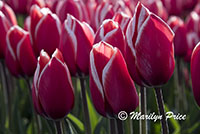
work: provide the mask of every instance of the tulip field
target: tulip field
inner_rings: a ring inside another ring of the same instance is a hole
[[[0,0],[0,134],[200,134],[200,0]]]

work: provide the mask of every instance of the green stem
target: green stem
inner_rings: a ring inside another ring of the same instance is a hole
[[[11,121],[12,123],[11,117],[12,119],[11,115],[12,117],[11,104],[11,100],[10,91],[9,87],[8,80],[6,73],[6,69],[4,61],[1,61],[1,66],[2,64],[1,70],[1,74],[3,89],[5,98],[5,102],[7,107],[8,115],[8,128],[12,127],[11,126]]]
[[[83,106],[84,114],[85,122],[85,126],[86,134],[91,134],[91,127],[89,114],[87,100],[86,93],[85,84],[85,80],[81,75],[80,79],[81,87],[81,91]]]
[[[30,80],[28,80],[30,79],[26,77],[25,79],[28,87],[29,93],[29,97],[31,105],[31,108],[33,116],[33,121],[34,119],[36,123],[37,133],[37,134],[41,134],[42,127],[41,120],[39,116],[39,114],[38,116],[34,109],[33,105],[32,96],[31,85],[32,85]],[[34,130],[34,127],[33,128]]]
[[[124,134],[123,125],[122,121],[118,119],[117,120],[117,124],[118,134]]]
[[[141,87],[140,90],[140,96],[139,94],[140,98],[140,104],[139,108],[142,115],[147,115],[147,111],[146,96],[146,88],[145,87]],[[140,120],[140,134],[147,134],[147,121],[145,118],[144,120]]]
[[[116,130],[115,119],[109,119],[109,124],[110,134],[116,134]]]
[[[160,115],[162,115],[161,124],[162,122],[162,134],[169,134],[168,124],[166,118],[164,107],[164,104],[162,92],[161,88],[155,88],[156,98],[159,111]]]
[[[65,134],[63,132],[62,121],[55,121],[56,133],[57,134]]]

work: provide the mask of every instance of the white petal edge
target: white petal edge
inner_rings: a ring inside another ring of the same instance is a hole
[[[90,53],[90,62],[91,74],[96,85],[98,89],[101,94],[103,99],[104,99],[104,93],[103,88],[99,79],[97,71],[95,67],[94,59],[93,48]],[[95,45],[96,47],[100,45],[100,43],[99,43]]]

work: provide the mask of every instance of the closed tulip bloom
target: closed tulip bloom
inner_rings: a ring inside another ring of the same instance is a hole
[[[116,13],[112,19],[113,19],[116,23],[117,21],[120,26],[123,32],[126,33],[126,30],[129,23],[131,19],[131,17],[127,15],[122,12],[117,12],[119,13]]]
[[[112,16],[113,18],[115,12],[114,11],[113,5],[107,2],[105,2],[103,1],[102,3],[97,6],[94,12],[95,12],[94,15],[93,17],[92,15],[93,21],[92,19],[92,24],[91,24],[93,29],[94,29],[95,32],[100,26],[105,19],[112,19]]]
[[[10,23],[10,25],[16,25],[17,23],[16,17],[14,12],[7,4],[2,1],[0,1],[0,11],[2,11],[2,12],[6,17],[9,21]]]
[[[106,19],[108,20],[104,20],[102,24],[98,30],[97,31],[95,36],[94,43],[95,44],[101,41],[104,41],[113,46],[119,48],[119,49],[122,53],[123,55],[125,51],[125,37],[122,30],[121,29],[118,23],[110,19]]]
[[[61,28],[61,24],[59,19],[56,14],[51,13],[51,11],[46,8],[44,8],[40,9],[39,7],[35,6],[31,8],[31,19],[30,30],[34,48],[36,55],[38,55],[41,50],[44,49],[48,54],[52,54],[58,46],[60,42]]]
[[[92,29],[87,23],[78,21],[77,19],[72,16],[68,14],[67,17],[67,18],[64,23],[62,28],[61,41],[59,48],[63,54],[64,59],[69,68],[70,71],[72,75],[76,75],[81,73],[88,74],[89,72],[89,54],[93,44],[94,38],[94,33]]]
[[[175,34],[174,40],[174,44],[175,54],[177,56],[183,57],[187,54],[188,44],[187,46],[186,29],[184,23],[184,21],[180,18],[175,16],[171,16],[168,21],[169,26],[171,27]]]
[[[180,15],[183,10],[183,8],[184,4],[182,0],[160,0],[164,3],[163,4],[166,8],[169,15]]]
[[[64,118],[70,111],[72,108],[74,104],[74,92],[71,79],[70,73],[67,66],[64,61],[62,55],[62,54],[57,48],[50,59],[49,55],[46,52],[42,50],[38,59],[37,69],[36,69],[33,82],[32,96],[34,104],[34,106],[37,112],[41,115],[47,117],[45,118],[56,120]]]
[[[198,45],[194,48],[191,59],[191,75],[192,83],[193,93],[196,101],[200,108],[200,68],[199,70],[200,66],[200,61],[199,63],[200,57],[200,45],[198,42]]]
[[[7,32],[11,26],[10,23],[6,17],[3,13],[4,12],[0,11],[0,58],[4,58],[5,53],[6,49],[6,36]]]
[[[17,77],[21,76],[25,76],[25,75],[29,76],[33,75],[36,67],[37,61],[32,49],[31,44],[29,33],[23,30],[23,29],[16,25],[16,26],[11,27],[7,34],[6,38],[7,44],[5,59],[6,60],[6,64],[8,68],[13,75]]]
[[[110,45],[105,42],[98,42],[100,43],[94,45],[93,48],[90,53],[90,88],[93,102],[96,109],[101,115],[106,116],[116,117],[117,114],[121,111],[131,112],[131,111],[135,110],[138,105],[139,99],[138,101],[138,97],[134,83],[130,76],[124,59],[121,52],[120,52],[118,48],[114,47],[114,48]]]
[[[7,0],[7,2],[16,13],[26,13],[27,11],[27,5],[30,0]]]
[[[129,71],[132,77],[136,83],[142,86],[148,86],[150,87],[155,86],[159,86],[165,83],[169,80],[173,73],[175,65],[174,54],[174,50],[173,43],[174,33],[166,23],[157,16],[144,7],[141,3],[138,3],[134,16],[130,22],[127,29],[126,35],[127,41],[126,56],[126,60]]]
[[[84,4],[81,0],[75,0],[77,1],[71,0],[61,0],[63,1],[59,1],[56,8],[56,13],[59,17],[62,23],[63,23],[67,16],[67,14],[71,14],[72,15],[80,21],[84,21],[88,22],[89,21],[88,14],[87,10]]]

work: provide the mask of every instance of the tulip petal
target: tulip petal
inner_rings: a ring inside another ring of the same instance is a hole
[[[114,53],[113,55],[105,67],[103,71],[102,79],[104,88],[105,95],[107,99],[108,102],[112,108],[114,114],[118,114],[121,111],[131,112],[131,111],[135,110],[138,105],[139,99],[138,101],[138,96],[133,82],[128,72],[128,70],[126,64],[120,51],[116,48],[114,48]]]
[[[200,64],[199,60],[200,56],[200,45],[198,44],[193,51],[191,61],[191,75],[192,83],[193,93],[196,101],[200,108],[200,81],[199,83],[200,79]]]
[[[20,41],[17,47],[17,55],[18,61],[19,61],[21,66],[24,73],[29,76],[33,75],[36,68],[37,62],[37,61],[33,52],[33,50],[31,46],[31,43],[30,38],[28,33],[26,33],[22,39]]]

